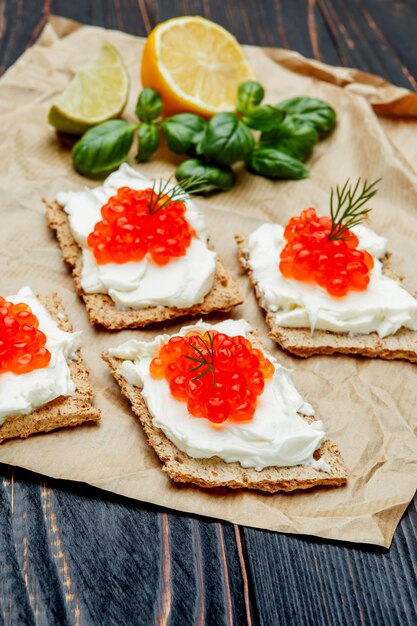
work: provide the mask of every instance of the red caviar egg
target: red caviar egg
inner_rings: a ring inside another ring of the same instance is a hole
[[[87,239],[88,246],[92,249],[97,264],[116,263],[125,263],[131,261],[141,261],[148,252],[154,262],[159,265],[165,265],[174,259],[185,255],[195,233],[189,224],[185,217],[186,206],[183,202],[171,201],[166,195],[156,202],[156,193],[150,188],[143,190],[136,190],[125,187],[121,187],[107,202],[101,209],[103,219],[97,223]]]
[[[47,339],[45,334],[38,329],[39,321],[26,303],[13,304],[0,297],[0,373],[11,372],[18,375],[30,372],[34,370],[46,367],[50,362],[51,354],[45,347]]]
[[[236,406],[232,416],[231,417],[232,420],[238,422],[243,422],[248,421],[252,419],[255,411],[255,406],[247,400],[243,400],[243,402],[237,406]]]
[[[204,413],[202,405],[200,400],[189,397],[187,401],[187,409],[189,413],[195,417],[204,417]]]
[[[150,365],[150,372],[152,377],[156,379],[160,379],[164,378],[165,367],[165,363],[164,360],[159,357],[155,357],[152,361]]]
[[[279,269],[284,278],[302,281],[314,281],[331,295],[335,297],[343,297],[351,290],[363,290],[367,288],[370,280],[369,273],[374,265],[373,257],[366,251],[357,249],[359,241],[356,235],[348,229],[343,233],[343,239],[329,239],[332,225],[331,218],[324,216],[318,217],[314,208],[305,209],[300,215],[290,219],[284,231],[284,236],[288,243],[283,248],[280,255]]]
[[[150,364],[150,375],[156,379],[165,378],[169,384],[171,395],[180,401],[186,401],[188,413],[196,417],[204,417],[213,423],[219,425],[229,419],[239,422],[250,421],[255,414],[257,399],[263,392],[265,381],[271,378],[275,371],[274,365],[266,358],[261,350],[254,348],[247,338],[240,336],[232,337],[214,330],[206,331],[192,330],[181,336],[171,337],[167,343],[163,344]]]

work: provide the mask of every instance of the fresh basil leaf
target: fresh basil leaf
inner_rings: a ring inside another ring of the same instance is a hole
[[[253,137],[249,129],[232,113],[225,112],[217,114],[211,118],[207,125],[205,133],[198,147],[206,157],[222,165],[229,165],[235,162],[245,160],[252,150],[254,143]]]
[[[246,81],[246,82],[239,84],[236,105],[236,110],[245,115],[251,113],[252,109],[260,104],[264,97],[264,88],[256,81]]]
[[[153,89],[149,87],[143,89],[138,98],[135,110],[135,114],[138,118],[140,120],[144,122],[149,123],[162,115],[163,104],[160,94]]]
[[[203,118],[197,115],[189,113],[181,113],[165,119],[162,122],[162,129],[168,148],[173,152],[179,154],[195,154],[197,145],[203,136],[207,123]]]
[[[201,148],[205,133],[205,126],[204,129],[203,129],[195,135],[193,145],[190,150],[188,154],[191,156],[199,156],[203,154]]]
[[[247,126],[256,130],[265,131],[270,131],[278,126],[283,120],[285,116],[285,113],[279,109],[271,105],[265,105],[263,106],[255,107],[250,114],[243,117],[242,120]]]
[[[277,104],[277,107],[292,117],[303,121],[312,123],[319,134],[322,137],[329,133],[334,128],[336,121],[336,114],[335,110],[322,100],[306,97],[296,97]]]
[[[263,147],[272,147],[284,152],[296,158],[301,159],[307,156],[319,139],[317,132],[312,124],[301,119],[290,117],[286,117],[284,121],[276,128],[267,132],[263,132],[260,138],[260,145]]]
[[[292,157],[286,153],[270,147],[261,147],[253,150],[247,162],[247,166],[250,171],[263,176],[272,178],[291,179],[301,179],[308,176],[308,171],[300,161]]]
[[[146,162],[154,153],[159,148],[160,136],[158,128],[155,124],[150,124],[142,123],[139,128],[138,133],[138,152],[135,158],[137,162]]]
[[[97,174],[111,170],[119,166],[126,159],[133,142],[135,132],[137,125],[126,122],[122,120],[110,120],[94,127],[85,132],[81,138],[74,146],[72,150],[72,158],[75,169],[84,175]]]
[[[199,159],[189,159],[180,164],[176,170],[175,175],[179,183],[187,182],[187,191],[193,194],[192,179],[197,179],[198,183],[195,191],[204,195],[214,191],[227,191],[233,187],[235,182],[235,177],[231,167],[219,167],[211,164],[207,164]]]

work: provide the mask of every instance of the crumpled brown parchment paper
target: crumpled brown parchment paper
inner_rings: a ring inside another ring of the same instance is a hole
[[[62,296],[74,328],[83,330],[83,353],[97,393],[95,403],[102,411],[101,424],[33,437],[25,441],[11,441],[0,446],[0,461],[50,476],[89,483],[103,489],[170,508],[277,531],[389,546],[395,529],[417,486],[417,456],[415,430],[417,406],[417,366],[408,363],[345,357],[294,359],[266,341],[282,363],[294,370],[295,383],[325,424],[329,436],[337,443],[350,471],[347,487],[287,495],[264,495],[252,492],[208,492],[192,486],[176,486],[162,472],[155,453],[147,447],[141,427],[100,358],[100,352],[133,336],[152,337],[158,330],[109,333],[91,328],[52,233],[47,229],[41,196],[53,197],[57,191],[95,184],[73,172],[68,146],[63,145],[45,121],[49,105],[64,88],[78,66],[86,61],[104,39],[118,47],[131,73],[131,95],[124,116],[130,118],[139,89],[139,67],[143,40],[123,33],[79,25],[61,18],[53,18],[39,39],[0,79],[1,294],[6,295],[29,283],[41,295],[57,290]],[[214,240],[229,269],[237,275],[246,301],[232,315],[248,319],[265,337],[267,330],[246,278],[239,268],[233,236],[236,232],[247,234],[265,220],[282,222],[309,205],[325,212],[331,185],[356,177],[383,178],[370,220],[371,227],[389,237],[394,268],[405,277],[405,286],[412,292],[417,291],[415,244],[417,237],[417,174],[415,168],[417,148],[417,96],[357,70],[329,67],[288,51],[246,47],[247,54],[259,80],[265,85],[268,102],[302,94],[324,99],[334,106],[339,117],[336,132],[317,146],[308,161],[311,178],[297,182],[275,182],[240,172],[235,190],[199,201],[204,211]],[[148,176],[171,175],[176,157],[163,152],[139,169]]]

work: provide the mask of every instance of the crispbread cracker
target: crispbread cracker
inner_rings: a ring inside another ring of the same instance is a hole
[[[76,385],[76,391],[73,396],[65,397],[59,397],[29,414],[7,418],[0,428],[0,443],[10,438],[26,438],[31,435],[43,432],[48,432],[60,428],[77,426],[86,422],[97,422],[100,418],[100,411],[91,405],[91,398],[94,392],[88,380],[89,376],[79,351],[69,365],[72,378]],[[71,332],[72,328],[65,314],[61,299],[56,293],[46,297],[38,297],[58,326],[64,331]]]
[[[153,425],[151,416],[139,388],[129,384],[118,371],[118,367],[124,360],[116,358],[105,352],[101,356],[108,365],[122,392],[131,402],[132,409],[139,419],[147,437],[147,442],[154,450],[163,464],[162,468],[173,481],[185,483],[192,483],[205,488],[221,487],[255,489],[272,493],[280,491],[290,492],[299,489],[307,489],[319,486],[343,486],[347,481],[347,472],[340,454],[335,444],[326,439],[314,455],[316,459],[322,458],[331,468],[330,474],[314,469],[310,466],[278,467],[268,467],[259,472],[253,468],[244,468],[237,462],[227,463],[218,457],[203,459],[193,458],[178,449],[161,430]],[[314,418],[303,416],[306,421],[313,422]]]
[[[411,362],[417,362],[417,332],[403,328],[393,335],[381,339],[376,332],[365,335],[350,336],[346,333],[337,333],[329,331],[315,330],[312,335],[309,328],[290,328],[278,326],[275,321],[275,315],[265,309],[261,293],[248,262],[249,258],[247,243],[244,237],[237,235],[235,239],[239,250],[239,256],[242,267],[248,273],[259,304],[266,312],[266,320],[270,328],[269,336],[284,349],[300,357],[309,357],[315,355],[330,355],[336,353],[359,355],[370,358],[380,358],[388,360],[407,360]],[[384,267],[384,273],[398,280],[388,263]]]
[[[91,324],[101,325],[110,330],[144,327],[152,323],[161,322],[183,316],[207,315],[212,312],[228,312],[243,301],[237,282],[226,270],[219,258],[217,258],[216,272],[212,289],[205,297],[203,302],[186,309],[182,309],[175,307],[154,306],[143,309],[118,309],[112,299],[106,294],[86,294],[81,287],[82,252],[71,232],[68,217],[61,205],[54,201],[48,201],[44,199],[48,220],[48,226],[55,231],[62,253],[64,261],[71,267],[77,292],[84,300]]]

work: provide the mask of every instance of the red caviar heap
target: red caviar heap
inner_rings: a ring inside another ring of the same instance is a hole
[[[147,252],[156,264],[165,265],[175,258],[184,256],[194,233],[185,217],[186,206],[184,202],[176,200],[174,195],[156,191],[150,188],[138,191],[127,187],[118,188],[117,194],[111,197],[101,210],[103,219],[96,224],[93,231],[88,237],[88,243],[98,264],[112,263],[123,263],[142,260]]]
[[[220,424],[228,419],[238,422],[250,421],[255,413],[257,398],[263,391],[265,381],[273,376],[275,370],[274,366],[264,355],[261,350],[254,348],[249,340],[242,336],[231,337],[215,330],[203,331],[193,330],[182,336],[174,336],[160,348],[159,353],[150,363],[150,373],[153,378],[167,380],[173,397],[181,401],[187,402],[187,408],[190,414],[196,417],[204,417],[214,423]]]
[[[345,296],[350,289],[357,290],[366,290],[370,280],[369,273],[374,263],[373,258],[366,250],[357,250],[358,239],[352,231],[346,230],[343,239],[328,239],[331,231],[331,217],[318,217],[314,208],[310,208],[303,211],[301,215],[290,219],[284,232],[284,236],[288,242],[281,252],[279,268],[284,278],[291,278],[302,281],[309,281],[313,280],[327,291],[330,295],[338,297]]]
[[[13,304],[0,296],[0,373],[9,372],[16,374],[23,374],[48,366],[52,354],[45,348],[47,338],[45,334],[38,329],[38,320],[28,305],[24,303]]]
[[[284,237],[288,242],[281,252],[279,268],[284,277],[304,281],[314,281],[331,295],[337,297],[345,296],[349,290],[366,290],[370,280],[369,272],[373,269],[374,262],[373,257],[366,251],[357,249],[359,241],[350,228],[362,222],[365,216],[371,209],[362,207],[378,192],[375,187],[379,180],[368,185],[366,180],[360,189],[360,178],[355,185],[350,185],[348,180],[341,189],[337,186],[335,192],[331,189],[330,204],[331,217],[318,217],[314,208],[305,209],[300,215],[290,219],[284,231]],[[332,205],[336,196],[336,207]]]

